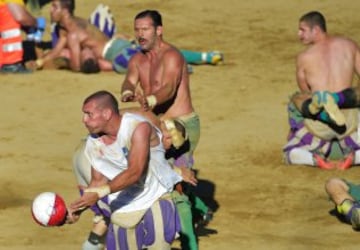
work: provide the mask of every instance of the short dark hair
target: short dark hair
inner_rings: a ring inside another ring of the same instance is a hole
[[[96,60],[94,59],[87,59],[81,64],[80,71],[87,74],[98,73],[100,72],[100,67]]]
[[[75,7],[75,0],[59,0],[61,7],[68,10],[71,15],[75,14],[74,13]]]
[[[89,96],[84,100],[83,105],[84,105],[93,100],[99,101],[98,102],[98,108],[102,108],[100,109],[106,108],[110,108],[114,113],[119,114],[119,109],[118,102],[114,95],[109,92],[105,90],[101,90],[94,93]]]
[[[142,18],[149,17],[152,19],[154,27],[162,26],[162,17],[160,13],[156,10],[144,10],[136,15],[135,20]]]
[[[317,11],[312,11],[305,14],[300,18],[300,22],[306,22],[312,28],[315,26],[319,26],[322,31],[327,32],[326,23],[325,17],[319,12]]]

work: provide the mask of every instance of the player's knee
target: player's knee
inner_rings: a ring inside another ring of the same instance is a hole
[[[327,193],[331,196],[332,194],[340,189],[343,189],[344,185],[346,185],[346,183],[341,179],[337,177],[333,177],[329,179],[328,179],[325,184],[325,189]]]
[[[296,148],[295,148],[288,150],[284,151],[283,155],[284,159],[284,163],[288,165],[294,165],[298,164],[299,161],[301,161],[301,154],[298,153],[299,150]]]

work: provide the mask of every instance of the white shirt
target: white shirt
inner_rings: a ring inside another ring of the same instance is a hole
[[[113,209],[115,206],[116,211],[127,212],[135,211],[149,208],[156,200],[164,194],[172,191],[174,185],[181,180],[180,176],[172,170],[168,162],[165,158],[165,150],[161,142],[161,132],[155,127],[160,140],[160,144],[150,148],[150,159],[147,171],[140,179],[137,183],[118,192],[109,195],[109,200]],[[145,121],[151,123],[142,116],[129,113],[125,113],[122,118],[116,141],[109,145],[105,145],[100,139],[89,136],[86,144],[85,153],[94,169],[102,174],[110,180],[114,179],[116,176],[128,168],[128,164],[127,157],[133,132],[139,123]]]

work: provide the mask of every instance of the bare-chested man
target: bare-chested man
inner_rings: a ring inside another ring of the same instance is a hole
[[[134,23],[135,36],[141,48],[141,52],[134,55],[129,62],[128,70],[121,89],[121,100],[124,102],[134,101],[138,100],[144,110],[152,110],[156,115],[161,115],[161,119],[170,130],[176,131],[173,121],[175,118],[183,122],[189,141],[173,151],[174,155],[168,152],[168,156],[174,159],[174,165],[177,166],[185,165],[189,167],[193,166],[193,152],[198,142],[200,135],[200,124],[198,115],[195,113],[191,98],[189,82],[189,76],[187,71],[186,62],[180,51],[175,47],[163,39],[163,30],[161,14],[154,10],[146,10],[136,15]],[[197,249],[197,243],[193,231],[189,209],[184,207],[180,213],[180,217],[182,224],[182,234],[185,236],[182,242],[184,249]],[[139,83],[142,91],[141,95],[138,95],[136,88]],[[210,210],[203,203],[205,212]],[[184,205],[189,203],[185,200]]]
[[[296,64],[297,68],[296,75],[299,88],[301,93],[294,95],[289,106],[289,114],[291,129],[287,144],[284,148],[285,157],[288,164],[295,164],[316,166],[326,169],[337,167],[341,169],[348,169],[351,165],[360,163],[360,147],[357,141],[357,117],[358,111],[354,109],[342,110],[338,108],[351,108],[358,105],[358,95],[352,87],[353,77],[360,74],[360,51],[358,45],[353,41],[347,38],[339,36],[332,36],[327,33],[325,19],[321,13],[315,11],[305,14],[300,18],[298,35],[301,42],[309,47],[298,55]],[[334,151],[337,147],[341,154],[340,161],[335,165],[325,159]]]
[[[140,50],[140,47],[132,41],[129,35],[122,33],[118,33],[113,36],[115,29],[115,23],[114,18],[108,7],[100,3],[90,17],[90,21],[73,15],[74,9],[74,0],[53,0],[52,5],[50,10],[52,23],[58,23],[54,26],[53,39],[53,50],[44,56],[40,56],[38,60],[27,63],[28,66],[33,69],[48,68],[68,68],[76,72],[79,71],[86,73],[97,73],[100,71],[115,71],[118,73],[124,73],[127,71],[128,63],[131,57]],[[214,65],[223,62],[223,54],[218,51],[201,52],[197,51],[182,50],[181,52],[184,56],[189,64],[210,64]],[[57,60],[54,64],[54,58],[67,59],[71,62],[69,66],[67,60]],[[103,25],[99,22],[100,16],[105,24]]]
[[[48,53],[36,61],[36,68],[42,68],[46,62],[47,64],[59,56],[63,56],[69,59],[69,63],[70,69],[76,72],[81,71],[96,71],[95,66],[100,70],[115,70],[119,72],[125,72],[127,67],[127,63],[132,54],[138,51],[125,36],[119,34],[116,39],[111,40],[101,31],[87,20],[73,15],[74,9],[74,0],[53,0],[50,8],[51,22],[59,24],[59,35],[55,47]],[[82,69],[82,67],[91,67],[88,69]]]

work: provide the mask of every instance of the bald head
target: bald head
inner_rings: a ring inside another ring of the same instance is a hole
[[[118,103],[116,99],[110,92],[103,90],[93,93],[84,100],[83,105],[84,106],[91,101],[96,101],[98,110],[99,109],[104,109],[108,108],[109,109],[113,112],[117,114],[119,114],[119,108]]]

